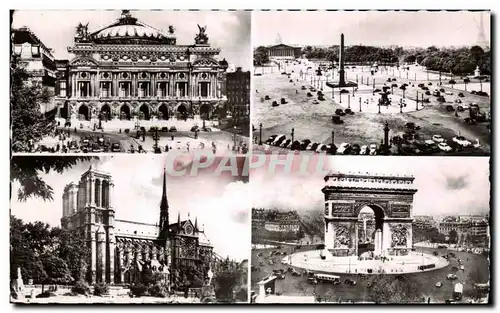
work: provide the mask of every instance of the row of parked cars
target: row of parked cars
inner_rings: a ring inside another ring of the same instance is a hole
[[[325,153],[347,155],[377,155],[379,150],[378,145],[374,143],[367,145],[352,144],[344,142],[339,145],[341,146],[334,148],[336,150],[332,152],[332,148],[331,144],[323,144],[306,139],[301,141],[296,140],[292,142],[292,140],[286,137],[286,135],[281,134],[279,135],[272,135],[267,139],[266,144],[287,149],[303,151],[310,151],[318,153]]]

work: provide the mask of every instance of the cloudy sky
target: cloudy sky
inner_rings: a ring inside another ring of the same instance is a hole
[[[172,25],[176,28],[177,44],[194,44],[194,38],[198,31],[197,24],[207,27],[206,33],[212,46],[221,48],[221,56],[229,62],[248,70],[251,65],[251,58],[250,35],[251,19],[250,12],[211,12],[207,11],[191,12],[157,11],[132,11],[132,15],[136,17],[141,21],[160,30],[168,30],[168,25]],[[78,22],[89,23],[89,32],[112,23],[120,17],[121,11],[117,10],[69,11],[60,10],[44,11],[32,11],[22,10],[16,12],[13,19],[13,27],[28,26],[42,41],[47,46],[54,49],[56,59],[69,59],[67,47],[74,45],[75,28]]]
[[[340,34],[345,33],[345,45],[353,45],[357,44],[383,46],[391,45],[427,47],[433,45],[439,46],[470,45],[476,44],[478,39],[478,24],[481,13],[475,12],[378,12],[374,11],[358,12],[349,12],[337,11],[329,12],[321,11],[311,12],[254,12],[252,19],[253,28],[252,33],[253,46],[274,44],[278,33],[280,34],[284,44],[310,45],[338,45],[340,41]],[[490,37],[490,21],[488,13],[483,13],[484,31],[487,41]]]
[[[490,197],[489,164],[489,158],[477,157],[383,157],[340,157],[330,158],[329,168],[335,171],[388,174],[411,175],[415,176],[415,185],[418,191],[415,195],[413,213],[415,215],[477,214],[488,213]],[[264,171],[257,171],[252,173],[250,181],[252,193],[257,196],[252,199],[252,207],[273,207],[302,210],[315,209],[322,210],[324,206],[324,199],[321,189],[324,185],[324,174],[288,175],[282,172],[277,175],[271,175]]]
[[[199,225],[204,224],[206,234],[214,246],[214,250],[222,256],[229,256],[238,260],[247,259],[250,243],[248,184],[244,182],[245,177],[231,177],[231,175],[212,175],[213,167],[206,170],[200,170],[198,176],[167,177],[167,195],[169,203],[170,223],[177,222],[178,211],[181,215],[181,219],[186,219],[189,213],[194,223],[194,217],[198,217]],[[149,223],[157,223],[159,219],[159,208],[162,191],[162,177],[165,161],[165,157],[137,156],[118,156],[103,158],[92,162],[94,168],[110,173],[115,183],[115,191],[114,203],[117,219],[121,219]],[[11,205],[11,213],[17,217],[29,222],[36,221],[43,221],[55,226],[60,226],[60,219],[62,215],[62,194],[64,186],[73,181],[78,182],[80,177],[89,167],[90,163],[81,163],[61,175],[52,172],[41,176],[54,190],[54,201],[48,203],[34,197],[23,203],[18,202],[15,196],[17,192],[18,185],[13,186],[13,199]]]

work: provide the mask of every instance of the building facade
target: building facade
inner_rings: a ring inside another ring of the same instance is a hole
[[[464,216],[448,216],[443,218],[439,223],[439,232],[448,236],[453,232],[456,232],[457,238],[457,244],[462,245],[472,244],[476,246],[484,246],[488,247],[489,243],[489,223],[488,216],[478,215],[466,215]]]
[[[91,168],[82,174],[79,182],[73,182],[64,187],[63,198],[63,215],[61,219],[62,229],[77,232],[85,238],[90,252],[87,271],[87,280],[92,283],[101,282],[115,284],[127,284],[140,282],[145,269],[164,274],[165,280],[169,282],[174,274],[186,265],[194,266],[202,272],[205,280],[209,274],[213,258],[213,247],[198,224],[196,219],[194,223],[189,219],[181,221],[179,214],[175,224],[169,224],[169,209],[166,188],[166,176],[164,172],[163,189],[160,207],[159,223],[151,224],[115,219],[116,209],[113,204],[113,198],[114,182],[109,174]]]
[[[128,10],[124,10],[121,16],[116,22],[91,32],[81,22],[77,28],[74,46],[67,49],[74,56],[68,63],[68,102],[58,102],[60,116],[88,120],[98,117],[106,119],[131,119],[135,117],[146,120],[155,119],[185,118],[199,116],[205,119],[210,119],[219,106],[224,105],[226,98],[221,86],[226,67],[217,60],[221,49],[210,46],[205,27],[200,27],[192,45],[177,45],[174,26],[170,26],[167,33],[148,25],[133,17]]]
[[[299,47],[293,47],[288,45],[282,44],[278,44],[273,46],[268,47],[268,56],[270,60],[296,60],[294,59],[300,58],[302,49]]]
[[[300,238],[301,232],[301,226],[299,216],[296,211],[282,211],[275,209],[252,209],[252,243],[260,243],[267,240],[277,240],[281,241],[288,240],[296,240]]]
[[[250,110],[250,71],[243,72],[241,67],[239,67],[233,72],[227,73],[226,78],[226,87],[228,111],[231,112],[235,123],[249,122]]]
[[[27,27],[21,27],[23,28],[13,29],[11,33],[12,47],[12,53],[19,63],[24,65],[30,76],[30,83],[40,86],[47,89],[51,96],[53,96],[55,92],[56,72],[56,62],[52,53],[52,49],[48,47]],[[47,103],[40,104],[40,109],[42,113],[50,113],[56,108],[53,99],[52,99]]]

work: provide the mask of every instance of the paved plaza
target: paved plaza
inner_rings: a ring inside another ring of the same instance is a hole
[[[333,257],[327,251],[313,250],[310,251],[295,253],[286,258],[290,260],[291,265],[300,268],[316,271],[331,273],[342,273],[369,274],[369,269],[371,269],[373,274],[404,274],[422,272],[417,266],[424,265],[435,264],[436,267],[429,270],[436,270],[445,267],[449,264],[446,259],[421,252],[411,251],[409,255],[405,256],[389,256],[387,261],[377,260],[361,260],[356,257]],[[322,254],[326,259],[320,258]]]
[[[489,271],[488,260],[486,256],[470,253],[444,249],[422,248],[417,248],[417,254],[423,250],[425,256],[432,255],[435,250],[438,254],[438,258],[445,260],[442,256],[450,252],[455,253],[455,258],[449,259],[449,264],[436,270],[409,274],[401,273],[416,285],[423,297],[431,297],[431,303],[443,303],[447,299],[451,299],[455,282],[464,283],[464,302],[472,295],[474,283],[485,283],[489,281]],[[312,285],[307,283],[307,275],[294,276],[287,272],[284,279],[277,279],[275,292],[285,296],[309,296],[314,295],[325,296],[334,301],[342,300],[343,301],[368,302],[372,301],[368,283],[373,276],[367,275],[365,279],[354,273],[342,273],[334,274],[340,276],[341,285],[322,284]],[[282,248],[256,249],[252,250],[252,264],[255,268],[251,274],[251,280],[252,290],[258,292],[257,283],[274,271],[281,268],[286,271],[288,267],[293,267],[301,273],[305,270],[292,261],[292,265],[282,264],[279,256],[268,257],[269,252],[274,250],[293,254],[295,252],[300,255],[307,253],[318,254],[316,250],[311,251],[306,247],[297,248],[283,245]],[[344,280],[349,278],[357,281],[357,286],[344,285]],[[465,270],[453,271],[452,267],[459,267],[458,259],[462,260]],[[458,276],[458,280],[447,280],[446,276],[452,272]],[[442,282],[443,286],[439,288],[434,285],[438,282]],[[269,259],[274,260],[274,264],[269,264]],[[264,254],[259,258],[258,253]],[[264,262],[259,267],[260,261]]]
[[[255,104],[252,111],[254,125],[257,129],[254,133],[254,141],[259,135],[259,124],[262,123],[262,138],[264,142],[271,135],[283,134],[290,138],[294,127],[294,140],[300,141],[308,139],[314,142],[328,144],[332,142],[331,132],[334,131],[334,141],[337,147],[343,142],[362,145],[379,144],[384,137],[383,126],[387,122],[390,130],[388,138],[405,133],[405,123],[412,122],[421,127],[418,133],[421,141],[430,140],[434,134],[442,135],[452,148],[456,148],[452,138],[460,134],[473,143],[479,140],[480,148],[468,148],[463,151],[437,152],[436,155],[484,155],[490,153],[491,134],[486,122],[468,126],[463,120],[469,116],[468,110],[456,113],[446,111],[446,105],[467,107],[470,103],[476,103],[482,112],[487,114],[490,110],[490,97],[480,96],[469,93],[480,85],[475,81],[467,85],[468,92],[461,90],[462,86],[458,84],[452,86],[448,84],[449,77],[441,76],[442,85],[439,86],[439,74],[430,73],[427,81],[427,73],[418,66],[410,66],[410,71],[398,70],[394,68],[382,68],[372,76],[368,67],[349,67],[345,70],[346,80],[359,82],[358,91],[352,96],[352,87],[345,88],[353,99],[348,103],[349,94],[340,95],[337,88],[334,93],[325,83],[335,80],[338,75],[337,71],[326,73],[319,79],[313,75],[316,63],[305,66],[310,68],[304,76],[304,64],[289,65],[285,68],[270,70],[256,69],[254,80]],[[439,103],[433,95],[423,95],[430,102],[416,105],[417,91],[420,100],[424,91],[417,86],[422,83],[427,86],[432,93],[435,88],[443,88],[452,95],[444,95],[446,103]],[[392,105],[381,107],[381,114],[378,113],[378,94],[373,95],[373,87],[380,90],[385,86],[390,87],[393,83],[399,86],[393,88]],[[355,114],[342,116],[343,124],[334,124],[331,119],[337,109],[345,109],[349,106]],[[404,93],[399,87],[404,83],[408,84],[404,94],[406,106],[401,114],[399,102]],[[316,90],[323,90],[325,101],[318,101],[316,92],[310,92],[312,86]],[[287,103],[272,107],[271,101],[280,101],[283,97]],[[489,83],[482,82],[483,91],[489,92]],[[285,69],[290,76],[279,73]],[[359,98],[363,99],[360,113]],[[459,92],[463,93],[464,97],[458,97]],[[454,103],[459,98],[462,104]],[[271,99],[262,101],[267,95]],[[271,150],[282,150],[272,146]],[[263,150],[260,146],[256,150]]]

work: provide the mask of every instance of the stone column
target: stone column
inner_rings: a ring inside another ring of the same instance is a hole
[[[95,201],[96,205],[99,204],[98,206],[101,207],[103,207],[102,202],[102,183],[103,181],[99,179],[96,179],[96,183],[97,181],[99,182],[97,191],[97,195],[94,196],[96,197],[94,201]]]
[[[91,178],[90,181],[90,200],[89,198],[90,205],[95,206],[95,178]]]
[[[114,192],[114,183],[111,181],[107,182],[109,183],[108,188],[109,188],[108,193],[108,208],[113,208]]]
[[[150,97],[151,97],[155,96],[156,92],[156,74],[154,73],[149,74],[151,75],[151,92]]]
[[[67,216],[68,215],[67,212],[67,196],[65,192],[62,197],[63,203],[63,217]]]
[[[73,205],[71,214],[73,214],[77,212],[78,210],[78,195],[77,190],[74,189],[73,192]]]
[[[169,89],[168,93],[170,97],[174,97],[175,96],[174,92],[174,88],[175,84],[174,81],[174,77],[173,73],[169,73]]]
[[[112,92],[114,97],[117,97],[118,95],[118,74],[116,73],[112,73]]]

